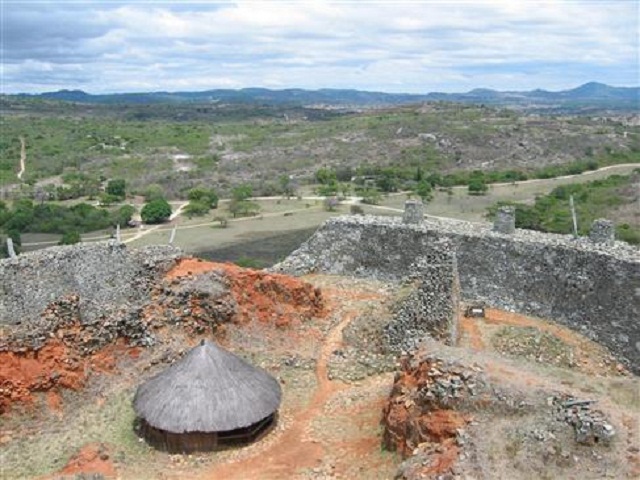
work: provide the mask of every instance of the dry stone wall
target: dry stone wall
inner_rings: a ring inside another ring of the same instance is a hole
[[[330,219],[303,245],[274,269],[278,271],[296,274],[316,272],[370,276],[388,280],[399,280],[406,276],[410,266],[419,258],[433,251],[440,251],[447,241],[455,253],[462,298],[471,301],[481,301],[502,308],[552,319],[578,331],[608,347],[624,363],[636,372],[640,372],[640,251],[622,242],[596,243],[588,239],[516,229],[512,235],[497,232],[489,225],[450,220],[428,220],[421,224],[403,224],[399,218],[364,216],[353,216]]]
[[[15,258],[0,260],[0,325],[26,324],[39,321],[48,306],[73,294],[77,299],[77,315],[82,322],[90,323],[111,315],[116,315],[124,306],[131,308],[148,298],[148,292],[153,280],[162,271],[168,268],[180,254],[180,249],[167,246],[153,246],[130,250],[122,243],[112,241],[49,248],[21,255]]]

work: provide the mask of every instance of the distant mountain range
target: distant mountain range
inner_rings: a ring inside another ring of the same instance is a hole
[[[273,90],[263,88],[219,89],[197,92],[161,92],[105,94],[93,95],[80,90],[63,90],[38,94],[18,94],[19,97],[36,98],[85,103],[109,104],[206,103],[245,103],[307,105],[325,105],[358,107],[394,105],[434,101],[458,102],[502,106],[520,106],[524,108],[557,109],[604,108],[640,111],[640,87],[615,87],[595,82],[590,82],[573,89],[555,92],[538,89],[530,91],[500,91],[479,88],[463,93],[398,94],[344,89],[324,89],[316,90],[294,89]]]

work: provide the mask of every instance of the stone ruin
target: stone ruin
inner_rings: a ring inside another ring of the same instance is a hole
[[[422,201],[418,200],[406,200],[402,220],[404,224],[422,224],[424,217],[424,207]]]
[[[601,244],[609,246],[613,246],[615,242],[615,228],[612,221],[604,219],[596,219],[592,224],[589,235],[589,239],[594,243]]]
[[[511,206],[503,206],[498,209],[495,217],[493,231],[504,234],[513,234],[515,231],[515,213],[516,215],[515,207]]]
[[[528,230],[515,229],[515,211],[511,208],[500,209],[494,226],[455,220],[422,218],[421,203],[409,201],[403,218],[364,216],[349,216],[333,218],[324,223],[309,240],[272,270],[297,276],[313,272],[374,278],[385,281],[404,282],[414,265],[431,256],[441,257],[452,256],[454,267],[424,270],[425,285],[434,283],[434,275],[450,287],[446,296],[450,301],[453,297],[450,277],[459,281],[460,300],[480,303],[528,315],[550,318],[608,347],[622,363],[635,372],[640,372],[640,272],[640,250],[613,238],[613,228],[609,221],[596,221],[591,237],[574,239],[572,235],[550,234]],[[408,337],[417,332],[414,326],[417,317],[412,313],[405,329]],[[445,311],[436,307],[431,319],[425,320],[426,324]],[[440,319],[437,325],[456,324],[451,320]],[[430,307],[426,304],[413,311],[427,311]],[[399,344],[408,345],[403,339]]]

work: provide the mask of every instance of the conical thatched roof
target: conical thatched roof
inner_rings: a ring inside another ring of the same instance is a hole
[[[277,410],[281,401],[281,388],[277,380],[262,369],[255,367],[233,354],[208,341],[204,341],[180,360],[139,387],[133,401],[135,413],[153,427],[173,433],[196,432],[218,432],[247,427],[269,416]]]

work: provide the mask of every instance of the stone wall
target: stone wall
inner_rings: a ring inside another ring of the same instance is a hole
[[[429,220],[419,225],[403,224],[399,218],[363,216],[330,219],[304,244],[273,270],[296,274],[319,272],[374,277],[387,280],[403,279],[413,262],[427,252],[441,249],[442,242],[449,242],[455,252],[462,298],[471,301],[483,301],[493,306],[555,320],[607,346],[624,363],[636,372],[640,370],[640,251],[619,241],[611,244],[593,242],[588,239],[516,229],[512,235],[493,231],[491,225],[451,220]]]
[[[77,296],[78,314],[83,322],[91,322],[116,312],[124,306],[131,307],[147,299],[151,283],[158,273],[169,266],[181,253],[177,248],[165,246],[153,246],[130,250],[122,243],[111,241],[106,242],[54,247],[20,255],[16,258],[0,260],[0,325],[26,324],[38,321],[47,306],[70,295]]]

